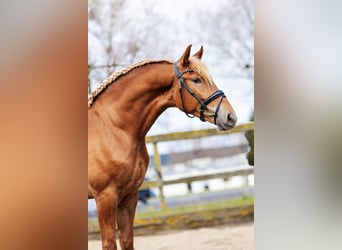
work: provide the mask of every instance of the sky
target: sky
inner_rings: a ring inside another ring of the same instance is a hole
[[[253,80],[237,76],[230,64],[228,58],[221,58],[220,64],[217,63],[217,58],[215,58],[215,48],[205,41],[201,43],[193,37],[195,34],[187,32],[190,28],[195,32],[202,32],[201,28],[192,23],[193,18],[198,14],[194,11],[194,7],[210,10],[220,9],[221,0],[214,1],[210,0],[175,0],[171,1],[165,0],[130,0],[128,10],[126,14],[130,19],[139,22],[144,21],[144,18],[153,18],[159,15],[168,20],[171,27],[166,27],[170,32],[170,48],[167,52],[166,58],[176,60],[180,57],[188,44],[193,44],[193,53],[199,49],[201,45],[204,45],[204,54],[202,60],[206,63],[211,74],[217,86],[224,91],[228,99],[236,111],[238,118],[238,124],[245,123],[249,120],[254,108],[254,87]],[[149,135],[208,128],[215,128],[215,125],[200,121],[198,118],[192,119],[188,118],[184,113],[175,108],[170,108],[165,111],[157,120],[148,133]],[[178,151],[191,150],[192,147],[220,147],[235,144],[239,144],[244,138],[242,134],[238,136],[205,138],[205,141],[201,141],[180,143],[178,142],[165,144],[161,143],[159,146],[160,153],[174,152]],[[90,53],[97,53],[100,59],[103,52],[96,49],[98,41],[90,41],[93,46]],[[149,12],[151,16],[145,17],[141,10],[147,6],[150,6]],[[152,148],[148,144],[149,152],[153,152]],[[165,41],[156,41],[156,43],[162,43]],[[90,206],[95,206],[90,201]],[[164,58],[162,54],[159,58]],[[154,27],[156,29],[161,27]]]
[[[127,1],[128,7],[125,13],[127,20],[133,20],[138,25],[148,19],[158,18],[167,19],[166,23],[160,22],[148,32],[153,36],[154,30],[161,29],[167,29],[171,36],[163,37],[163,40],[155,41],[156,45],[161,44],[170,43],[169,49],[165,55],[160,55],[160,58],[164,58],[176,60],[180,57],[188,44],[193,44],[193,52],[197,51],[201,45],[204,45],[204,54],[202,60],[206,63],[213,78],[218,88],[224,91],[229,101],[232,105],[238,117],[238,124],[245,123],[249,120],[254,108],[254,84],[252,79],[236,76],[235,70],[231,65],[229,58],[222,57],[218,64],[216,48],[205,40],[206,36],[203,36],[203,43],[199,42],[195,35],[202,32],[201,28],[193,21],[199,13],[195,10],[216,10],[220,8],[220,5],[224,0],[211,1],[207,0],[198,1],[194,0],[176,0],[172,1],[162,0],[146,0],[144,1],[136,0]],[[158,119],[147,135],[166,133],[173,131],[181,131],[208,128],[214,128],[215,126],[211,124],[202,122],[198,119],[189,119],[183,112],[173,108],[165,111]],[[96,40],[93,39],[88,43],[92,45],[89,53],[95,53],[101,59],[103,51],[97,50]],[[148,8],[147,13],[141,10]],[[139,58],[142,60],[148,58]],[[148,35],[146,39],[150,39]]]

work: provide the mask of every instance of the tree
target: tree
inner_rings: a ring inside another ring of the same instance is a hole
[[[166,54],[167,48],[155,43],[162,37],[166,37],[161,28],[162,24],[166,22],[162,16],[155,13],[148,2],[144,1],[139,9],[138,14],[135,10],[139,7],[135,6],[140,2],[132,3],[131,1],[117,0],[112,0],[108,1],[102,0],[90,0],[88,6],[88,77],[89,81],[88,92],[91,92],[96,84],[100,83],[116,70],[120,67],[126,66],[136,61],[152,57],[159,54]]]
[[[120,18],[125,7],[125,4],[123,0],[113,0],[109,1],[93,0],[88,1],[88,80],[88,92],[91,92],[92,88],[92,81],[96,81],[100,82],[109,74],[112,69],[111,67],[116,67],[117,63],[120,59],[117,50],[113,49],[115,37],[115,31],[119,29],[118,26],[123,26],[122,19]]]
[[[196,14],[198,17],[198,24],[201,28],[201,32],[198,34],[200,39],[209,43],[217,49],[217,54],[231,59],[230,63],[235,70],[236,74],[240,74],[242,76],[252,80],[254,77],[254,4],[253,0],[223,0],[221,4],[216,8],[205,9]]]
[[[248,164],[254,166],[254,130],[250,130],[245,133],[245,136],[248,142],[249,148],[250,146],[250,150],[247,154],[246,157],[248,161]],[[251,121],[254,121],[254,112],[251,118]]]

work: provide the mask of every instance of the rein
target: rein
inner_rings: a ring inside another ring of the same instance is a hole
[[[207,110],[207,105],[216,99],[220,97],[221,97],[215,111],[214,120],[215,125],[216,123],[217,116],[222,100],[225,96],[224,92],[222,90],[218,90],[212,94],[206,99],[203,101],[193,92],[182,77],[185,73],[194,72],[193,70],[189,69],[186,70],[181,73],[178,70],[177,66],[177,62],[175,63],[174,64],[174,71],[178,79],[179,83],[179,90],[183,109],[184,113],[190,118],[194,118],[195,116],[188,113],[185,108],[183,97],[183,87],[187,90],[189,94],[195,98],[199,103],[201,105],[200,110],[200,120],[204,122],[205,122],[204,113],[205,110]]]

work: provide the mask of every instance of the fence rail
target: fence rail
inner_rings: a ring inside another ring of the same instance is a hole
[[[250,175],[254,173],[254,168],[252,167],[247,167],[241,166],[243,167],[234,168],[230,170],[222,172],[216,173],[212,173],[206,174],[187,177],[183,177],[174,179],[167,180],[163,180],[162,184],[165,186],[165,185],[169,185],[183,183],[190,183],[196,181],[201,181],[211,179],[226,179],[235,176],[245,176]],[[141,189],[152,188],[159,187],[160,183],[157,181],[146,181],[141,187]]]
[[[205,137],[230,134],[242,132],[246,132],[250,130],[254,130],[254,122],[250,122],[244,124],[238,125],[235,127],[229,130],[225,131],[219,131],[216,129],[209,129],[197,130],[181,132],[177,132],[165,134],[149,136],[146,137],[146,143],[155,143],[169,141],[179,140],[194,139],[198,138]]]
[[[158,187],[159,191],[159,195],[161,207],[162,212],[167,210],[167,209],[163,187],[164,185],[168,185],[182,183],[190,183],[194,181],[205,180],[219,178],[228,178],[234,176],[246,176],[254,173],[254,168],[250,167],[245,167],[233,168],[228,171],[218,173],[214,173],[201,175],[188,177],[184,177],[170,180],[164,180],[162,174],[161,164],[161,160],[160,155],[158,149],[158,142],[193,139],[212,136],[224,135],[236,133],[246,132],[250,130],[254,130],[254,122],[249,123],[241,124],[228,131],[219,131],[216,129],[209,129],[180,132],[159,135],[147,136],[145,142],[153,144],[154,154],[154,163],[157,175],[157,181],[147,181],[142,185],[141,189],[148,188]]]

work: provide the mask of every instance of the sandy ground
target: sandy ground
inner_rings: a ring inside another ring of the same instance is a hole
[[[254,250],[254,227],[253,223],[246,223],[248,224],[234,225],[229,225],[210,228],[205,228],[190,230],[176,231],[149,236],[135,236],[135,250],[181,250],[185,249],[190,250],[245,250]],[[101,250],[101,241],[88,241],[88,250]]]

